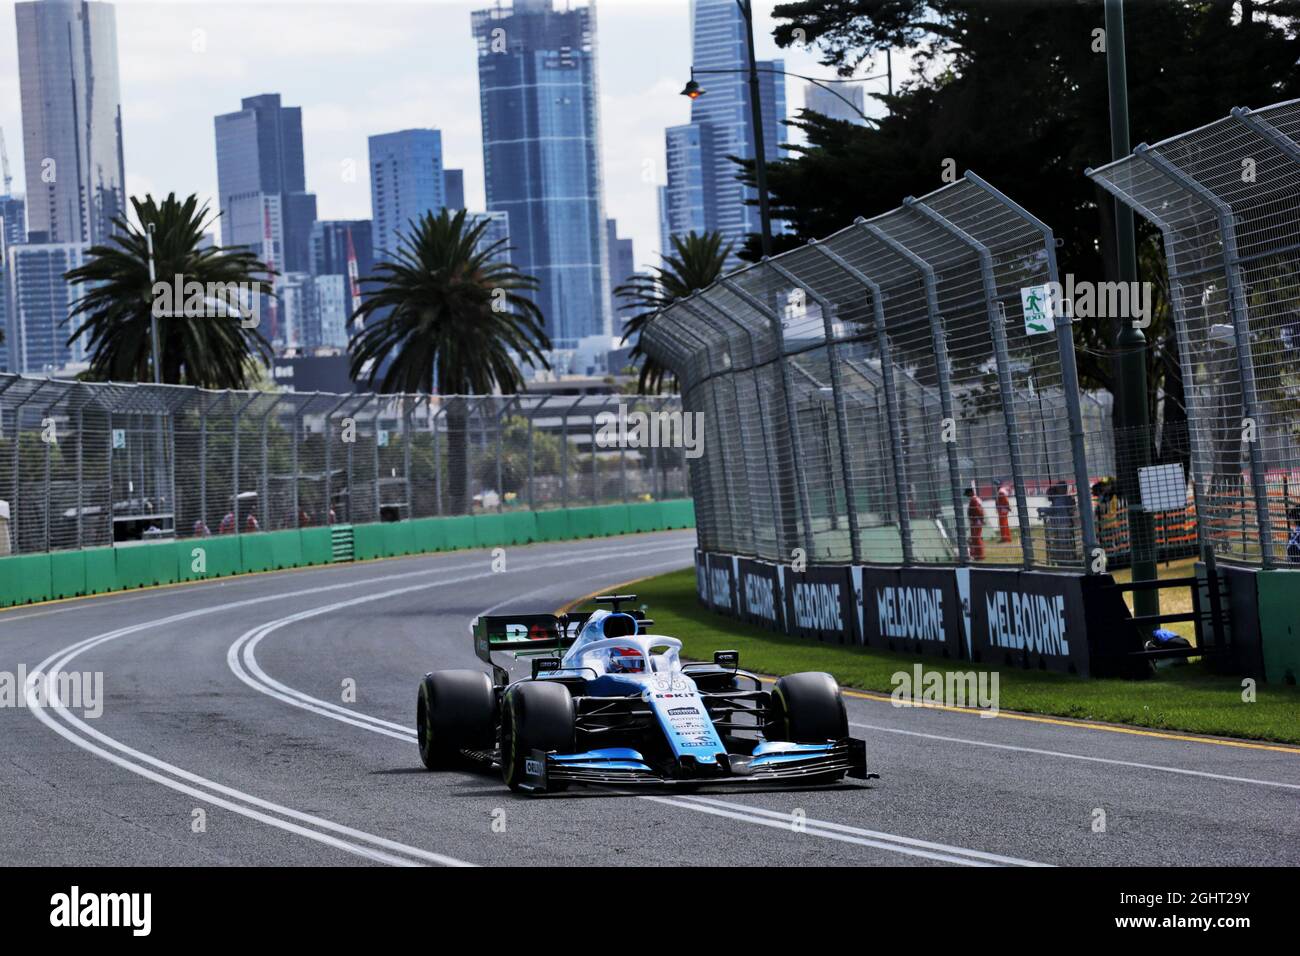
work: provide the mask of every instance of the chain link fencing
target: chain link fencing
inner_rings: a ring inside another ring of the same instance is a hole
[[[1188,462],[1204,540],[1220,555],[1238,562],[1268,567],[1300,560],[1300,544],[1289,546],[1300,527],[1300,307],[1300,101],[1288,101],[1256,111],[1236,108],[1229,117],[1150,146],[1140,144],[1131,155],[1087,174],[1160,230],[1168,265],[1175,336],[1186,391]]]
[[[659,313],[642,335],[645,351],[678,374],[686,409],[702,415],[709,439],[690,472],[701,549],[785,562],[800,548],[812,563],[969,564],[1079,569],[1095,544],[1086,447],[1106,431],[1094,414],[1085,432],[1069,322],[1052,318],[1047,288],[1058,279],[1052,230],[979,177],[969,172],[962,180],[880,216],[730,275]]]
[[[28,553],[163,538],[246,533],[326,525],[685,498],[687,447],[620,438],[618,422],[638,414],[682,418],[679,398],[606,395],[431,396],[398,394],[213,391],[178,386],[84,383],[0,374],[0,497],[1,553]]]

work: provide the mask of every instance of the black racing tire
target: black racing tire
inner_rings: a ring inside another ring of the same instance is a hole
[[[823,743],[829,740],[840,740],[848,736],[847,714],[840,689],[833,676],[822,672],[803,672],[779,678],[771,693],[772,704],[769,719],[767,739],[800,743]]]
[[[491,753],[495,743],[496,725],[496,704],[495,691],[491,679],[483,672],[468,670],[445,670],[427,674],[421,682],[418,693],[416,722],[419,751],[424,766],[429,770],[443,769],[459,761],[463,750],[473,750]]]
[[[512,686],[503,698],[500,728],[500,758],[503,780],[512,791],[519,792],[523,789],[525,761],[531,758],[534,750],[572,753],[575,749],[575,705],[568,688],[561,683],[544,681],[525,681]],[[563,785],[553,784],[547,788],[553,791],[564,789]]]

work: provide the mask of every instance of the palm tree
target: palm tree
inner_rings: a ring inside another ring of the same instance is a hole
[[[203,308],[184,308],[179,302],[158,319],[161,382],[215,388],[246,388],[257,378],[254,359],[268,360],[271,347],[259,330],[239,317],[241,290],[258,289],[270,276],[270,270],[252,252],[203,245],[206,230],[215,220],[193,194],[181,203],[173,192],[160,204],[150,195],[131,199],[138,225],[129,224],[123,216],[114,220],[116,230],[109,245],[96,245],[89,250],[89,261],[64,275],[69,282],[87,286],[68,319],[81,318],[68,343],[89,333],[90,378],[120,381],[152,381],[151,311],[156,301],[149,274],[146,232],[153,226],[154,258],[159,282],[171,286],[178,274],[183,284],[200,283],[206,289]]]
[[[723,234],[715,231],[698,234],[693,231],[683,237],[674,235],[671,239],[675,255],[662,255],[662,265],[653,269],[653,276],[639,275],[615,289],[615,295],[620,297],[628,304],[642,310],[627,322],[622,342],[636,339],[629,357],[634,361],[641,359],[638,389],[641,394],[661,392],[667,376],[672,387],[676,388],[676,377],[642,350],[640,340],[641,333],[651,319],[670,304],[712,284],[721,276],[732,249],[732,242],[722,247]]]
[[[498,386],[505,393],[519,392],[525,384],[515,360],[549,369],[544,353],[551,348],[540,309],[527,295],[538,290],[539,282],[504,260],[505,240],[482,244],[489,220],[468,221],[464,209],[452,214],[445,209],[437,216],[426,212],[401,239],[394,261],[378,263],[375,276],[362,280],[373,285],[353,319],[360,328],[350,341],[352,379],[367,376],[371,387],[387,362],[379,387],[384,392],[433,392],[435,385],[443,395],[491,394]],[[468,462],[467,404],[458,400],[447,405],[449,461]],[[467,511],[467,466],[451,468],[447,481],[452,512]]]

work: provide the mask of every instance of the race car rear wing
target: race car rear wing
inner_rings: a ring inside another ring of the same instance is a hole
[[[562,618],[552,614],[527,614],[479,616],[471,623],[476,655],[487,664],[494,664],[491,654],[495,652],[506,652],[515,660],[527,657],[550,655],[567,647],[575,640],[582,625],[591,616],[591,612],[571,612]]]
[[[545,614],[486,615],[475,618],[470,627],[474,640],[476,656],[489,665],[499,666],[500,661],[494,661],[491,655],[495,652],[505,653],[511,661],[544,656],[557,656],[569,647],[577,637],[582,626],[592,616],[592,612],[574,611],[563,615]],[[646,626],[652,623],[640,610],[627,612],[638,620],[640,632],[645,633]]]

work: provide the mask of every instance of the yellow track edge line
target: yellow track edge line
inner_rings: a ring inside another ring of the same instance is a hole
[[[1064,727],[1210,745],[1293,754],[1300,755],[1300,747],[1207,736],[1151,730],[1128,725],[1101,723],[1020,712],[999,710],[993,717]],[[618,590],[661,575],[633,579],[595,591],[564,605],[553,613],[560,615],[600,594]],[[987,719],[991,712],[982,709],[929,703],[909,703],[905,706],[912,708],[932,709],[977,716]],[[893,704],[893,698],[889,694],[848,689],[842,689],[844,694],[853,698]],[[774,683],[776,678],[770,675],[757,674],[766,683]]]

